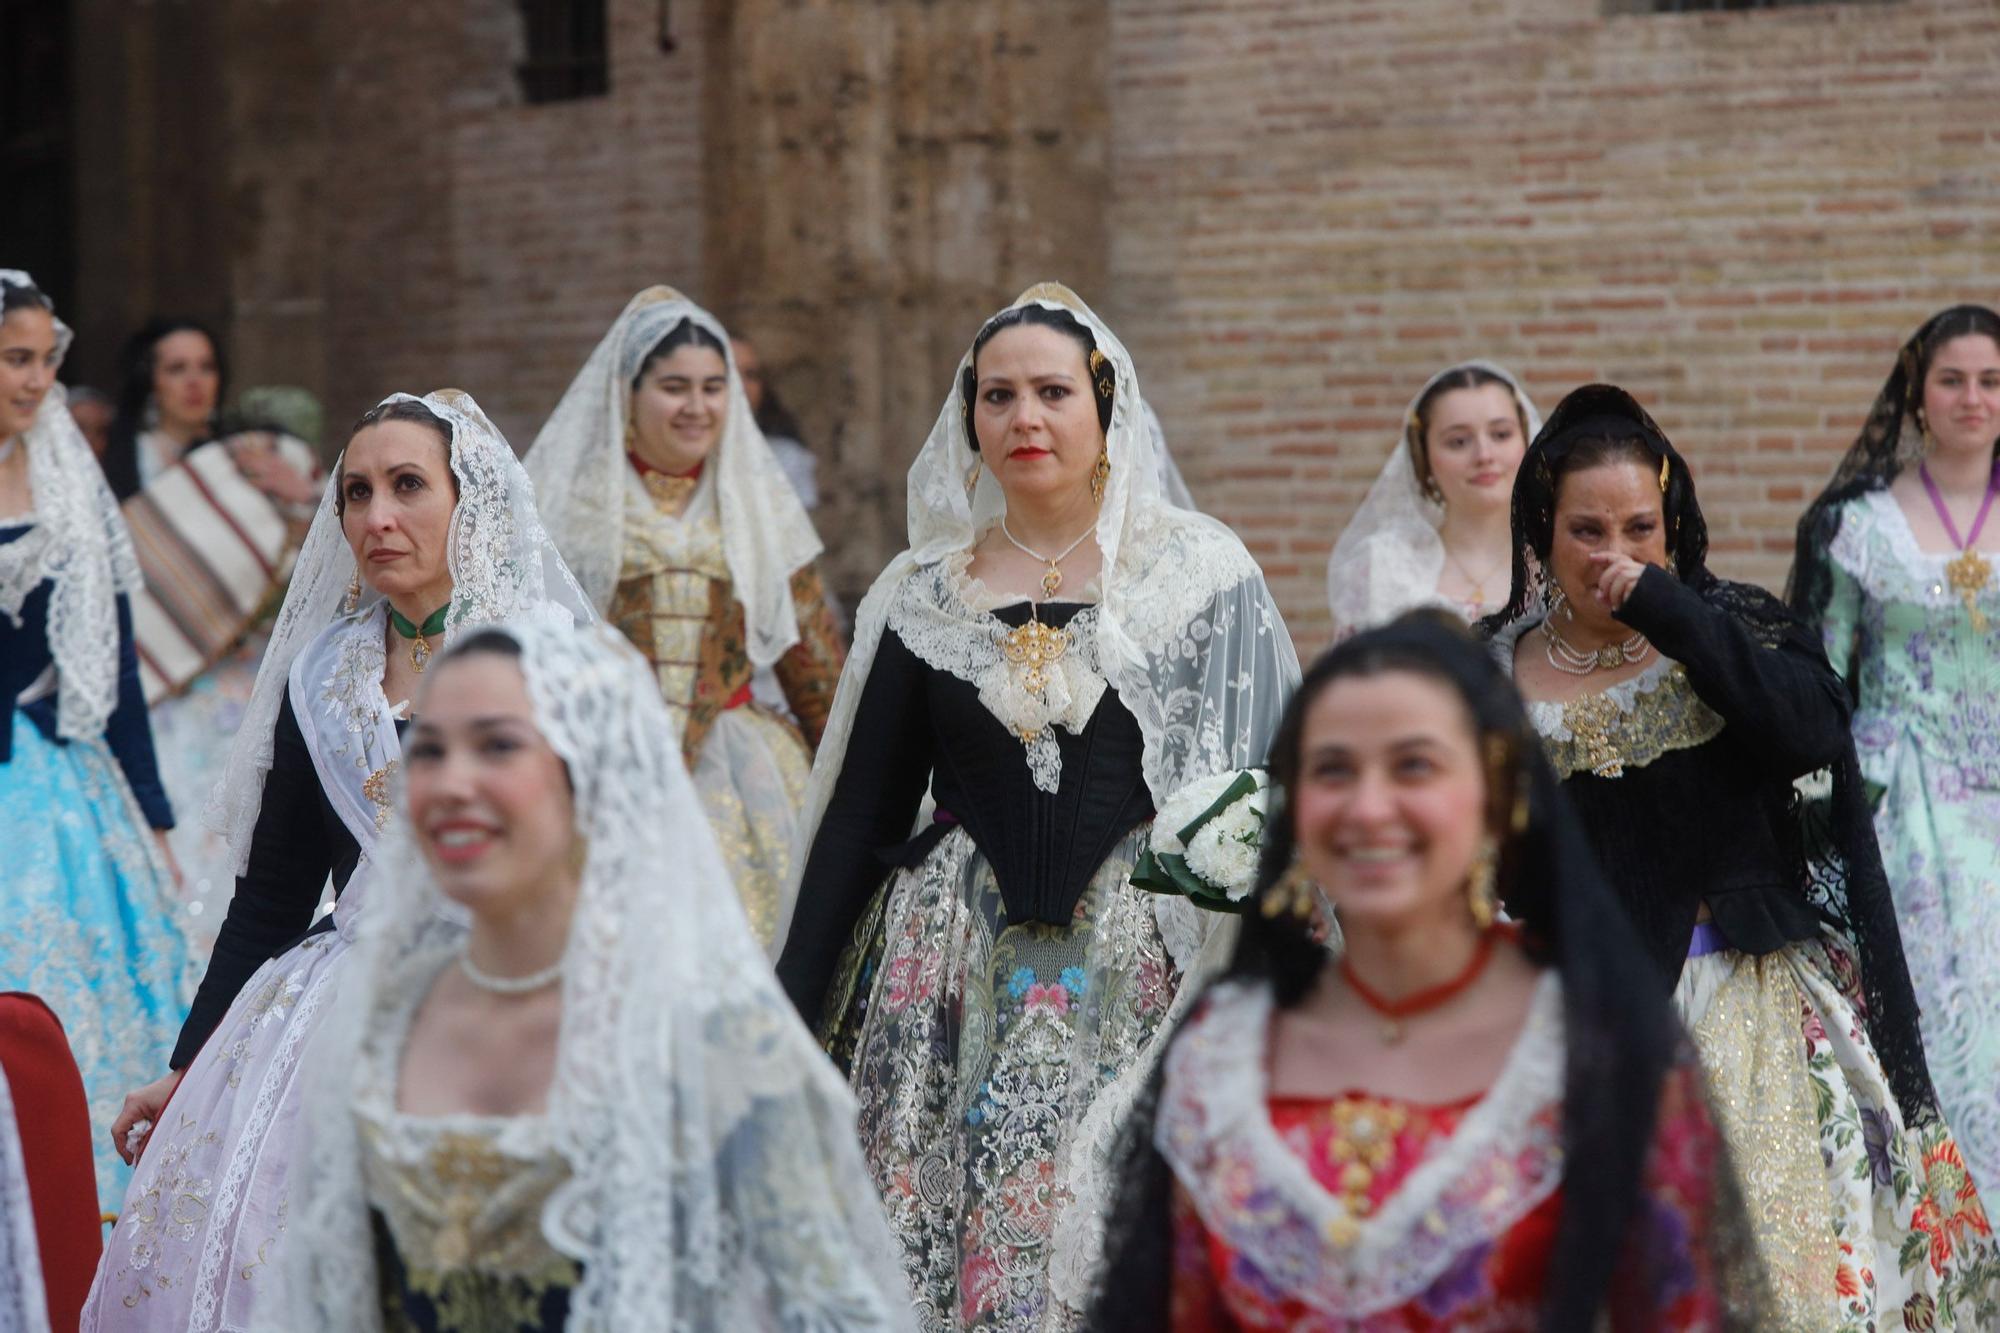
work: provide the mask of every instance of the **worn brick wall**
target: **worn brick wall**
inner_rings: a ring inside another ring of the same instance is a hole
[[[1921,0],[1695,16],[1604,16],[1597,0],[1117,0],[1113,22],[1112,281],[1106,297],[1198,499],[1238,529],[1263,561],[1304,653],[1325,640],[1324,560],[1388,448],[1402,407],[1430,371],[1470,354],[1490,355],[1523,374],[1544,411],[1576,383],[1604,377],[1633,389],[1693,462],[1721,573],[1781,585],[1797,515],[1855,431],[1903,338],[1930,311],[1955,300],[2000,298],[2000,178],[1992,168],[2000,138],[2000,11],[1988,0]]]

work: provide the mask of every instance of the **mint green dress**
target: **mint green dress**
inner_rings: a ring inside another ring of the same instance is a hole
[[[1904,948],[1921,1010],[1925,1050],[1938,1095],[1975,1181],[1988,1190],[2000,1189],[2000,562],[1970,608],[1945,575],[1950,555],[1921,551],[1906,516],[1888,490],[1875,490],[1845,502],[1830,553],[1833,584],[1822,625],[1831,664],[1859,690],[1852,731],[1863,773],[1876,800],[1875,828],[1897,907]]]

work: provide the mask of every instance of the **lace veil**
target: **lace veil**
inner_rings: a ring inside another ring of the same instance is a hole
[[[651,348],[683,321],[691,321],[721,342],[728,371],[726,418],[720,442],[703,473],[684,519],[712,512],[718,519],[735,595],[744,607],[749,656],[756,666],[768,666],[799,640],[790,576],[816,558],[823,545],[755,420],[736,366],[729,334],[715,317],[671,288],[653,285],[634,296],[577,374],[525,457],[548,527],[594,606],[603,614],[616,590],[624,547],[628,500],[644,499],[643,486],[627,460],[625,443],[631,383]]]
[[[1328,595],[1336,627],[1342,634],[1380,624],[1417,605],[1447,605],[1434,592],[1446,558],[1439,531],[1444,515],[1443,506],[1423,493],[1415,472],[1410,441],[1420,403],[1438,382],[1462,370],[1475,369],[1497,375],[1510,386],[1531,439],[1541,430],[1541,416],[1516,377],[1492,361],[1477,359],[1453,365],[1432,375],[1412,399],[1402,418],[1396,441],[1383,468],[1334,546],[1328,565]]]
[[[69,412],[64,388],[52,385],[23,436],[37,528],[20,542],[30,542],[42,576],[54,581],[48,612],[48,634],[58,679],[57,732],[65,740],[82,741],[100,737],[117,702],[119,658],[116,596],[139,590],[142,578],[130,535],[100,467]],[[0,285],[34,289],[32,278],[20,270],[0,269]],[[65,354],[74,337],[68,325],[55,319],[58,358]]]
[[[444,634],[447,645],[463,626],[512,619],[529,608],[555,602],[582,624],[597,618],[538,518],[532,484],[509,444],[468,393],[446,388],[419,398],[398,392],[382,401],[420,401],[451,428],[451,467],[459,489],[446,544],[454,588]],[[290,583],[222,778],[212,793],[207,815],[210,826],[227,836],[238,875],[245,871],[273,752],[273,736],[294,660],[337,616],[358,570],[335,507],[341,481],[341,462],[337,458],[293,569]],[[364,585],[363,608],[381,599]]]
[[[1164,499],[1155,442],[1129,353],[1105,324],[1073,293],[1057,283],[1028,288],[1008,309],[1032,303],[1071,313],[1087,328],[1115,371],[1115,393],[1105,442],[1111,469],[1095,528],[1103,562],[1093,644],[1085,646],[1142,729],[1144,777],[1156,803],[1197,777],[1263,762],[1264,748],[1300,672],[1292,644],[1257,564],[1230,530],[1212,518],[1172,506]],[[962,558],[1004,511],[1004,492],[984,466],[968,489],[967,474],[975,460],[959,386],[973,355],[968,346],[939,415],[908,476],[908,546],[878,578],[856,611],[854,640],[815,763],[794,863],[801,869],[843,764],[854,718],[885,627],[899,598],[912,597],[950,560]],[[928,662],[976,660],[997,642],[997,620],[947,598],[922,607],[929,642],[909,645]],[[1178,959],[1185,963],[1200,941],[1162,921]],[[778,942],[789,930],[796,877],[780,910]]]
[[[1158,467],[1163,498],[1170,505],[1192,511],[1199,509],[1170,451],[1161,421],[1150,403],[1142,400],[1141,405],[1148,433],[1152,441]]]
[[[754,940],[681,757],[675,729],[644,661],[613,629],[510,625],[539,728],[566,765],[588,854],[565,954],[558,1054],[546,1112],[555,1146],[571,1170],[541,1215],[552,1246],[583,1264],[567,1326],[573,1330],[746,1329],[878,1330],[913,1327],[899,1258],[857,1144],[853,1097],[793,1011]],[[361,924],[349,989],[322,1029],[309,1058],[308,1150],[302,1152],[291,1256],[298,1328],[376,1329],[376,1275],[351,1097],[358,1069],[395,1067],[385,1017],[409,1005],[461,946],[467,930],[423,863],[404,819],[391,826],[371,914]]]

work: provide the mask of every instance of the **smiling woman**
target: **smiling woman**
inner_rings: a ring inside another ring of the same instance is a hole
[[[202,985],[164,1077],[129,1094],[111,1138],[137,1170],[93,1288],[84,1329],[201,1329],[285,1326],[273,1260],[283,1243],[299,1096],[300,1059],[309,1035],[338,996],[349,944],[366,903],[373,851],[393,809],[390,797],[414,690],[432,655],[466,625],[539,616],[567,623],[593,618],[540,526],[527,477],[507,444],[468,395],[446,389],[420,399],[396,394],[360,418],[331,476],[304,546],[232,755],[217,817],[228,828],[240,878]],[[204,1198],[198,1221],[149,1203],[191,1192]],[[337,895],[334,912],[303,938],[330,874]]]

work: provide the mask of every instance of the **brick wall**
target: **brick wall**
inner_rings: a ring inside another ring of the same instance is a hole
[[[1858,426],[1902,339],[1932,310],[1957,300],[2000,300],[2000,181],[1992,167],[2000,136],[2000,14],[1988,0],[1922,0],[1713,15],[1603,17],[1597,0],[1120,0],[1113,8],[1110,314],[1131,348],[1198,500],[1236,527],[1264,563],[1303,653],[1325,641],[1324,568],[1331,543],[1388,451],[1402,406],[1431,371],[1474,353],[1520,372],[1545,412],[1568,387],[1601,377],[1633,389],[1692,461],[1712,532],[1718,572],[1780,586],[1796,518]]]

